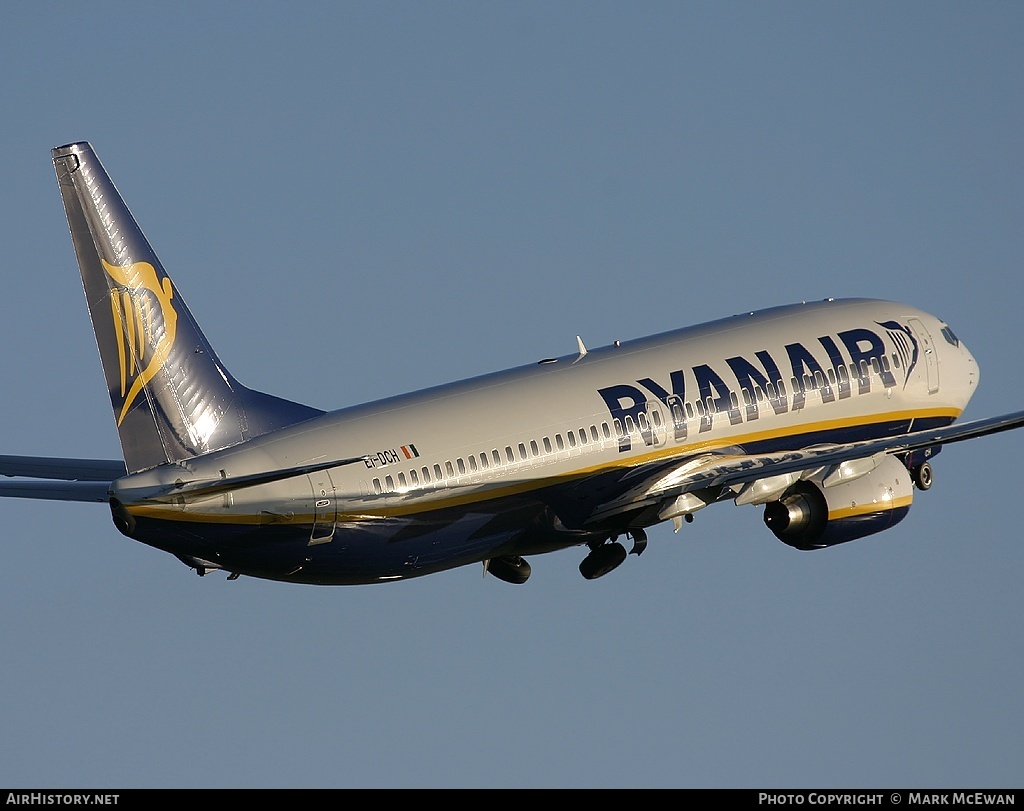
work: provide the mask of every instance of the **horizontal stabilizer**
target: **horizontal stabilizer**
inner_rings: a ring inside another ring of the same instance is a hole
[[[126,475],[126,466],[122,460],[101,460],[4,455],[0,455],[0,475],[11,477],[21,477],[73,481],[109,483]]]
[[[108,501],[109,482],[91,481],[25,480],[10,481],[0,478],[0,497],[10,497],[75,502],[93,502],[104,503]]]
[[[126,475],[126,468],[123,461],[5,455],[0,455],[0,477],[18,477],[16,481],[0,478],[0,497],[11,497],[78,502],[107,502],[110,485],[113,481]]]

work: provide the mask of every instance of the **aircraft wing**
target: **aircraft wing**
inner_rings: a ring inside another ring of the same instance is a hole
[[[748,454],[726,450],[697,455],[671,465],[643,466],[619,482],[629,487],[617,495],[600,503],[586,520],[587,524],[598,523],[616,515],[658,505],[665,505],[668,499],[679,498],[710,488],[728,487],[737,493],[737,503],[761,503],[775,497],[802,474],[817,473],[836,482],[870,471],[882,456],[904,454],[997,433],[1024,426],[1024,411],[997,417],[878,439],[844,444],[821,445],[764,454]]]
[[[127,474],[124,462],[119,460],[95,460],[47,457],[0,455],[0,476],[7,478],[0,479],[0,496],[67,501],[106,502],[110,482]],[[18,477],[10,482],[9,477]]]

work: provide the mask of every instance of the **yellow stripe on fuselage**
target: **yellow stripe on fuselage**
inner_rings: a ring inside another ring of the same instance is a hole
[[[482,482],[476,487],[469,485],[424,490],[412,503],[401,505],[392,504],[354,512],[338,512],[337,523],[385,519],[429,512],[514,496],[580,479],[592,475],[678,457],[689,457],[738,445],[747,445],[767,440],[812,434],[880,423],[940,418],[954,420],[962,413],[954,408],[944,408],[885,413],[864,417],[852,417],[795,425],[789,430],[771,430],[723,436],[672,447],[667,447],[609,462],[604,462],[548,476],[538,477],[507,484],[496,481]],[[136,504],[125,506],[133,516],[176,522],[192,522],[230,525],[289,525],[313,523],[314,514],[275,515],[270,519],[261,514],[196,512],[162,505]],[[381,498],[401,497],[402,494],[390,494]],[[457,491],[450,495],[442,495],[452,490]],[[540,470],[538,466],[526,472]],[[431,498],[435,493],[441,497]]]

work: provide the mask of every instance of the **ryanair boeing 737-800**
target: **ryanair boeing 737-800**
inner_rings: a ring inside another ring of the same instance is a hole
[[[206,339],[89,144],[74,142],[51,152],[119,433],[123,461],[0,456],[0,495],[107,503],[121,533],[172,554],[202,575],[213,570],[295,583],[358,584],[409,578],[478,562],[501,580],[522,583],[530,574],[529,556],[581,546],[583,577],[598,578],[646,547],[646,528],[670,520],[678,527],[706,506],[726,500],[764,506],[764,521],[775,537],[800,550],[827,547],[892,527],[907,514],[916,489],[931,486],[931,459],[945,444],[1020,427],[1024,412],[965,424],[955,424],[979,382],[979,366],[948,324],[911,306],[876,300],[833,300],[775,308],[589,351],[581,341],[572,355],[329,413],[247,388],[230,375]]]

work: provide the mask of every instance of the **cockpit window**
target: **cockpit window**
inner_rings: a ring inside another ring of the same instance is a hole
[[[941,332],[946,341],[954,347],[959,347],[959,340],[948,325],[942,327]]]

